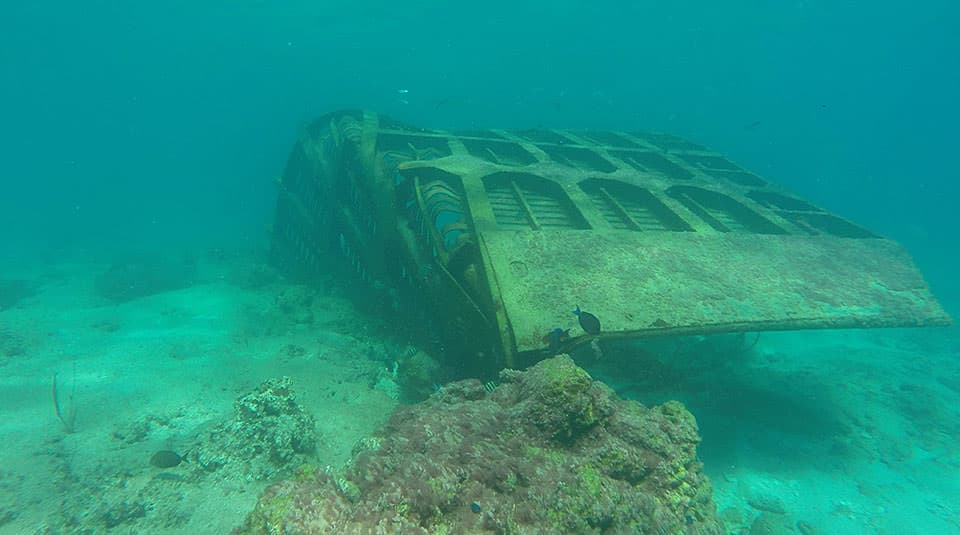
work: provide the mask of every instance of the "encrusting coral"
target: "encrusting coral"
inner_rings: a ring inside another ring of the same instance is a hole
[[[214,428],[194,446],[188,457],[195,467],[207,472],[227,470],[220,477],[238,477],[269,480],[309,460],[315,452],[317,440],[314,418],[298,405],[290,377],[281,377],[264,381],[256,390],[238,399],[234,404],[234,417]]]
[[[503,370],[500,385],[490,391],[476,379],[449,384],[422,403],[399,408],[379,435],[359,443],[352,462],[341,475],[313,470],[267,488],[237,534],[401,533],[406,534],[489,533],[635,533],[719,535],[724,532],[712,499],[712,488],[696,458],[697,429],[694,417],[676,401],[652,408],[618,398],[606,385],[594,380],[568,357],[563,355],[542,361],[527,371]]]

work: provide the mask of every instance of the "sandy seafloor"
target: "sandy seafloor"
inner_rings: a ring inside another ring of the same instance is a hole
[[[342,466],[355,442],[382,424],[398,401],[374,386],[405,345],[383,333],[391,318],[367,318],[332,284],[314,300],[308,321],[277,311],[277,294],[286,291],[282,283],[246,284],[256,264],[237,256],[204,260],[196,285],[117,304],[97,295],[93,281],[108,265],[94,262],[41,263],[12,259],[3,264],[4,277],[36,280],[40,290],[0,314],[0,534],[71,533],[93,527],[92,533],[227,533],[241,522],[269,481],[211,477],[193,483],[177,477],[179,467],[162,470],[148,463],[154,451],[185,448],[203,431],[230,417],[233,402],[270,377],[291,376],[301,404],[315,416],[320,438],[316,465]],[[728,341],[693,339],[682,344],[695,356],[679,360],[638,357],[629,364],[584,356],[581,363],[597,377],[619,377],[613,387],[623,395],[649,403],[677,397],[697,416],[704,440],[699,452],[715,485],[715,500],[732,533],[745,533],[763,511],[779,511],[780,530],[754,533],[893,534],[960,534],[960,335],[956,328],[941,329],[770,333],[746,337],[747,351],[730,350]],[[133,500],[147,487],[153,489],[144,517],[108,530],[94,511]],[[75,433],[65,433],[52,408],[51,379],[56,373],[61,390],[71,390],[75,373]],[[136,441],[118,439],[134,427],[143,431]]]

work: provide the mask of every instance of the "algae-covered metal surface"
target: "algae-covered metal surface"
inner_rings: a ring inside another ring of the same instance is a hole
[[[735,235],[708,237],[689,233],[667,236],[571,236],[549,231],[540,233],[494,234],[484,237],[512,326],[520,352],[543,346],[541,337],[554,326],[571,324],[571,303],[577,304],[601,318],[604,332],[645,336],[671,333],[688,334],[749,330],[903,326],[942,321],[946,318],[899,246],[887,240],[857,241],[852,243],[774,235],[761,240]]]
[[[499,354],[511,365],[517,355],[545,355],[557,349],[543,339],[553,328],[572,329],[562,348],[597,337],[635,337],[781,329],[946,325],[950,321],[901,245],[813,205],[702,146],[669,135],[602,131],[533,130],[434,131],[415,128],[368,112],[350,111],[328,115],[305,130],[282,177],[274,235],[274,253],[288,269],[304,274],[323,268],[329,252],[338,253],[358,279],[389,296],[394,307],[413,302],[434,334],[484,360]],[[599,335],[585,335],[571,312],[578,305],[601,319]]]

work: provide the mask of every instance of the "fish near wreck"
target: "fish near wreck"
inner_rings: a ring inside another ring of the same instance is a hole
[[[559,350],[562,345],[570,340],[570,329],[562,329],[559,327],[555,327],[542,338],[543,344],[547,346],[548,350],[555,352]]]
[[[186,461],[186,459],[174,451],[167,450],[156,451],[151,457],[150,464],[155,467],[164,469],[176,467],[182,462]]]
[[[579,323],[581,327],[586,333],[594,335],[600,333],[601,327],[599,319],[594,315],[588,312],[581,310],[578,305],[573,312],[574,315],[578,316]]]

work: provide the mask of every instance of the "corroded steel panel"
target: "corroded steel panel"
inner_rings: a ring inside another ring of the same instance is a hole
[[[601,319],[604,334],[639,336],[811,328],[886,327],[948,324],[949,319],[900,245],[886,239],[860,240],[789,236],[700,235],[696,233],[632,234],[516,231],[484,233],[483,238],[519,352],[542,348],[542,336],[555,327],[568,328],[577,324],[571,310],[578,305]],[[577,326],[571,335],[585,334]]]

